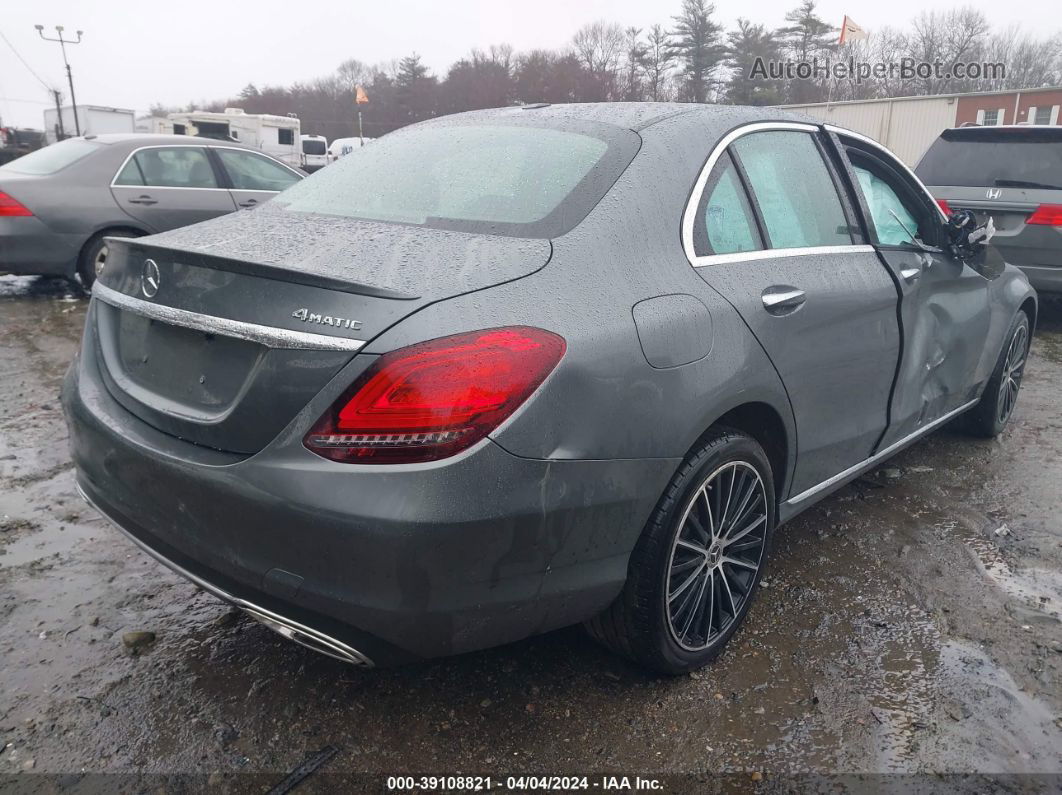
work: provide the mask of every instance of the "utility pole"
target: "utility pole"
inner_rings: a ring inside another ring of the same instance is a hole
[[[43,40],[60,43],[68,79],[74,116],[76,135],[80,136],[81,134],[71,69],[66,54],[65,47],[68,43],[72,45],[81,43],[83,31],[77,30],[77,40],[68,40],[63,37],[64,27],[56,24],[55,29],[58,34],[58,38],[49,38],[44,35],[44,26],[37,24],[35,28]],[[60,112],[60,125],[62,125],[61,116],[61,109]]]
[[[57,112],[57,124],[58,128],[55,132],[57,141],[64,140],[66,137],[61,107],[61,95],[59,91],[53,89],[53,93]]]

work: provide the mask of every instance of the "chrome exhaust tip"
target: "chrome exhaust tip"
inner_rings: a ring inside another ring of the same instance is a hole
[[[236,600],[236,605],[244,612],[262,624],[285,638],[326,656],[357,666],[367,668],[375,667],[373,662],[365,655],[346,644],[321,632],[259,607],[251,605],[243,600]]]

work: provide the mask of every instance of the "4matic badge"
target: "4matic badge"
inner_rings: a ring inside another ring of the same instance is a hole
[[[307,308],[301,308],[296,310],[292,313],[292,317],[308,323],[314,323],[343,329],[358,330],[362,329],[362,321],[353,319],[319,314],[310,312]]]

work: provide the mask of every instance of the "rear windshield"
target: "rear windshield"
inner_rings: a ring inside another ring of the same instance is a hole
[[[324,141],[320,140],[305,140],[302,144],[303,153],[311,155],[324,155],[326,152],[326,145]]]
[[[581,125],[578,131],[524,125],[451,123],[417,126],[388,135],[368,146],[357,148],[333,166],[294,186],[276,199],[289,211],[319,213],[464,231],[531,237],[555,237],[573,228],[603,196],[636,153],[639,139],[634,132],[604,125]]]
[[[26,155],[0,167],[0,169],[31,175],[47,175],[55,173],[99,149],[103,145],[80,138],[73,138],[46,147]]]
[[[973,131],[946,131],[929,149],[917,167],[916,173],[925,184],[937,186],[962,186],[985,187],[994,186],[1062,188],[1062,139],[1057,135],[1040,134],[1035,131],[976,131],[976,138]]]

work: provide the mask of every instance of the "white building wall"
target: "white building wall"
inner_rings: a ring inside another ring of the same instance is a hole
[[[906,163],[914,168],[922,155],[943,129],[955,126],[957,103],[955,97],[921,97],[911,98],[785,106],[790,109],[866,135],[884,144]]]

